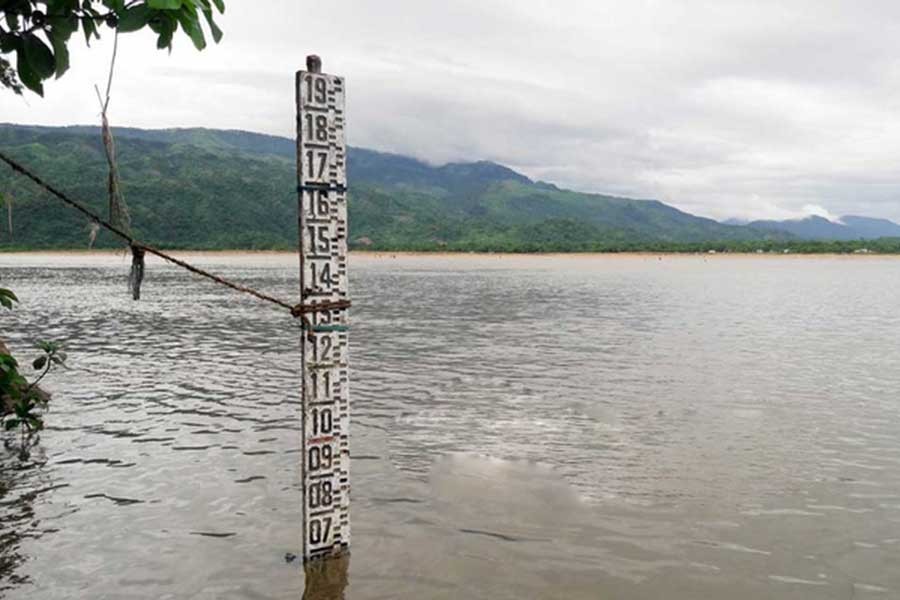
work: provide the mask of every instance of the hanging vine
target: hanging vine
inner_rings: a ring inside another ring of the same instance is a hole
[[[110,127],[107,113],[110,101],[110,95],[114,72],[118,45],[118,31],[114,34],[113,47],[105,95],[101,97],[100,90],[95,84],[95,89],[101,109],[101,135],[109,169],[107,182],[108,200],[108,218],[110,223],[128,235],[132,235],[130,213],[122,192],[117,163],[114,138]],[[139,300],[145,267],[145,251],[138,246],[131,244],[132,263],[129,278],[129,285],[134,300]],[[96,229],[92,226],[90,245],[92,247],[96,234]]]

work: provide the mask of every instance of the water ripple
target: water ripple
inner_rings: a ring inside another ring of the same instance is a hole
[[[849,590],[892,597],[900,594],[900,572],[883,566],[900,563],[900,449],[900,357],[893,346],[900,337],[900,261],[824,259],[785,260],[630,257],[353,257],[351,361],[354,553],[348,598],[546,597],[788,598],[813,585],[818,598],[844,598]],[[297,569],[284,569],[284,556],[299,554],[299,329],[283,314],[151,260],[142,301],[134,304],[126,293],[127,260],[117,255],[0,255],[1,276],[23,299],[18,309],[0,314],[2,336],[26,356],[35,337],[64,342],[72,365],[46,382],[55,397],[37,457],[26,469],[4,455],[0,473],[0,591],[36,598],[101,597],[124,587],[135,597],[292,597],[304,589]],[[264,254],[194,256],[194,261],[287,299],[296,296],[296,257]]]

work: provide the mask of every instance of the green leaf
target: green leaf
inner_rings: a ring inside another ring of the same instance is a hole
[[[23,49],[26,59],[34,73],[42,80],[50,77],[55,72],[56,66],[53,53],[49,47],[35,34],[29,34],[23,37]]]
[[[170,48],[171,46],[173,35],[173,31],[167,30],[159,34],[157,41],[157,48],[161,50],[162,49]]]
[[[17,297],[9,290],[4,290],[0,289],[0,305],[1,305],[11,310],[14,303],[19,301]]]
[[[160,10],[176,10],[181,9],[183,4],[183,0],[147,0],[147,4],[150,8]]]
[[[40,417],[36,416],[30,416],[26,422],[30,430],[35,431],[41,431],[44,427],[43,421]]]
[[[47,14],[58,14],[67,13],[78,9],[80,4],[79,0],[50,0],[46,2],[47,6]]]
[[[214,21],[213,16],[211,9],[204,7],[202,11],[206,19],[214,40],[216,44],[222,39],[223,35],[221,30]]]
[[[39,95],[43,97],[43,88],[41,78],[34,72],[25,56],[24,50],[21,47],[17,49],[17,72],[20,80],[26,87]]]
[[[9,53],[18,48],[20,40],[16,35],[14,35],[0,31],[0,52],[5,53]]]
[[[220,13],[224,13],[225,9],[224,0],[213,0],[213,2],[217,8]]]
[[[185,32],[190,38],[197,49],[202,51],[206,46],[206,42],[196,12],[184,6],[178,14],[178,20]]]
[[[151,24],[151,28],[158,33],[157,48],[160,49],[171,48],[172,41],[174,32],[177,28],[177,21],[168,14],[160,14],[159,19],[155,24]]]
[[[55,352],[59,349],[59,345],[55,342],[47,341],[42,340],[37,343],[38,348],[46,353],[51,354]]]
[[[100,38],[96,31],[96,26],[92,19],[82,19],[82,25],[83,31],[86,43],[89,47],[91,38],[93,36]]]
[[[74,15],[71,14],[66,16],[52,15],[47,18],[51,26],[51,35],[59,35],[67,42],[69,38],[78,28],[78,18]]]
[[[4,428],[7,432],[19,426],[20,422],[18,418],[8,418],[4,423]]]
[[[32,365],[35,370],[39,370],[43,368],[47,363],[47,355],[44,355],[37,358],[33,361]]]
[[[121,13],[118,25],[118,31],[123,32],[130,32],[139,30],[147,24],[153,14],[148,6],[141,4],[127,9]]]
[[[66,39],[60,34],[55,34],[56,30],[53,29],[50,36],[53,47],[55,62],[55,75],[58,80],[69,68],[69,56]]]

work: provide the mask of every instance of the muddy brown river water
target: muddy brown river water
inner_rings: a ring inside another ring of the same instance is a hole
[[[5,452],[0,460],[0,596],[12,599],[226,598],[389,599],[851,599],[900,597],[900,258],[639,256],[353,256],[351,260],[352,555],[310,582],[296,559],[300,542],[298,329],[286,314],[175,269],[150,261],[141,302],[132,302],[126,290],[127,260],[116,254],[0,254],[0,277],[23,301],[15,311],[0,313],[1,335],[23,356],[37,338],[64,342],[71,367],[48,378],[54,399],[40,445],[26,466]],[[296,295],[296,258],[277,254],[205,254],[190,257],[210,269],[288,299]]]

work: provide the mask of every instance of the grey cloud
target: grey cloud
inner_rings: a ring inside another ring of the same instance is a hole
[[[129,125],[236,127],[289,136],[293,134],[292,74],[311,50],[323,55],[326,70],[347,76],[349,137],[354,144],[413,155],[432,162],[489,159],[508,164],[531,176],[581,190],[658,198],[690,211],[710,216],[778,217],[802,214],[818,206],[832,214],[861,213],[900,219],[900,48],[900,4],[884,1],[700,1],[620,3],[528,0],[333,2],[326,4],[285,0],[248,3],[231,0],[223,27],[227,36],[221,45],[198,54],[182,44],[171,57],[153,50],[152,37],[128,36],[115,86],[114,118]],[[25,105],[0,97],[4,118],[24,122],[65,123],[96,119],[91,83],[103,79],[106,55],[75,50],[72,74],[51,86],[49,98]]]

